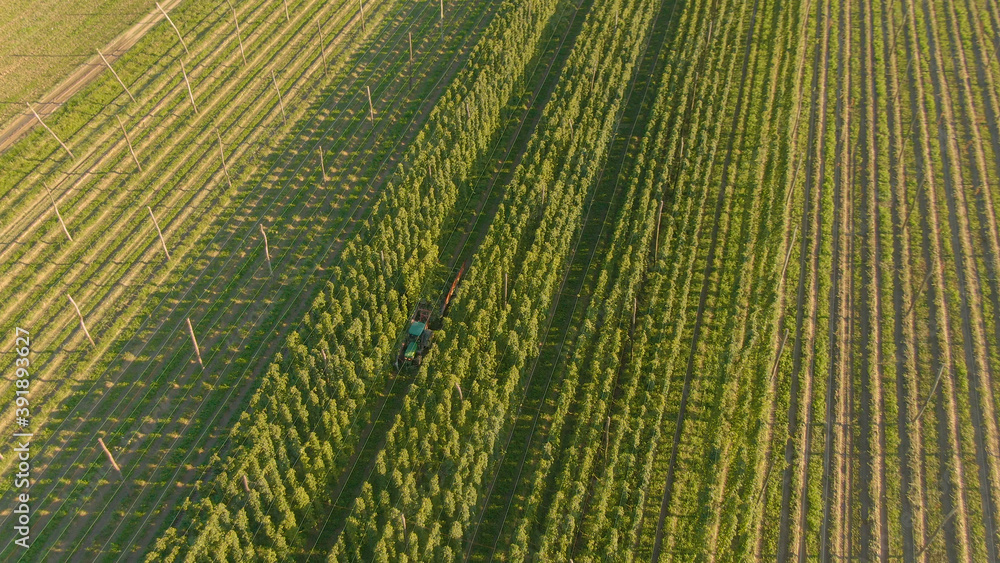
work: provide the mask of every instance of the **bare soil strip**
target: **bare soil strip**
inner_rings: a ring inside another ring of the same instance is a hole
[[[787,431],[785,442],[779,537],[776,549],[777,561],[788,561],[793,540],[796,548],[794,556],[798,556],[800,543],[792,538],[795,529],[799,529],[800,517],[792,520],[792,487],[793,475],[797,475],[797,481],[804,486],[807,451],[802,453],[802,460],[796,463],[795,436],[806,430],[800,428],[799,418],[801,408],[807,410],[812,398],[806,392],[801,393],[806,406],[799,406],[803,366],[803,348],[812,338],[814,323],[807,322],[806,315],[812,320],[815,314],[816,290],[816,273],[812,268],[810,258],[818,253],[818,241],[822,234],[814,224],[819,218],[823,172],[825,167],[825,148],[827,112],[827,77],[830,61],[830,6],[828,2],[817,2],[816,30],[809,124],[806,148],[807,152],[802,217],[800,227],[799,266],[790,395]],[[805,310],[807,286],[809,286],[809,311]],[[804,505],[803,498],[797,504]],[[806,445],[804,438],[799,442]],[[803,508],[800,515],[807,513]]]
[[[955,120],[950,90],[943,75],[945,71],[938,31],[936,7],[925,0],[924,5],[926,36],[930,52],[929,67],[936,108],[938,146],[942,167],[952,254],[954,260],[959,292],[962,339],[965,366],[968,371],[968,401],[974,437],[984,540],[988,561],[1000,560],[997,542],[995,491],[1000,492],[1000,472],[995,461],[1000,454],[997,450],[997,423],[992,399],[990,369],[981,315],[982,305],[980,276],[973,247],[970,223],[955,129]]]
[[[911,61],[908,74],[911,114],[915,117],[912,129],[917,185],[921,188],[918,194],[923,261],[931,268],[932,275],[926,290],[929,314],[928,324],[932,373],[945,370],[945,376],[937,389],[935,401],[935,412],[937,420],[937,460],[941,510],[936,520],[928,522],[934,527],[939,526],[947,515],[955,515],[942,525],[947,558],[953,563],[970,560],[971,539],[966,509],[965,470],[961,442],[958,408],[956,403],[954,365],[951,355],[953,348],[945,290],[947,286],[941,248],[942,244],[937,210],[936,183],[931,160],[932,156],[925,103],[926,97],[914,2],[910,0],[905,3],[907,19],[905,41],[907,56]]]
[[[835,160],[833,178],[833,215],[830,234],[832,250],[830,287],[828,296],[830,317],[828,328],[829,351],[826,399],[823,487],[823,517],[819,536],[821,560],[830,561],[835,557],[844,555],[839,549],[843,541],[846,476],[844,460],[848,422],[845,418],[846,392],[845,381],[850,381],[850,373],[845,369],[847,356],[845,352],[850,344],[846,338],[847,329],[845,304],[849,301],[846,289],[850,280],[844,280],[840,274],[847,271],[848,261],[852,259],[848,252],[848,206],[850,205],[848,181],[851,164],[851,152],[848,141],[851,124],[851,113],[845,109],[851,89],[851,75],[846,63],[851,59],[849,18],[841,17],[839,21],[839,40],[837,60],[837,91],[834,117],[836,133]]]
[[[918,380],[916,365],[917,345],[913,315],[909,313],[916,297],[911,290],[913,279],[909,224],[904,218],[908,217],[911,203],[908,196],[903,149],[905,142],[903,132],[897,52],[898,47],[888,40],[897,25],[886,0],[880,0],[883,46],[884,73],[886,85],[886,115],[888,134],[888,168],[890,192],[890,210],[892,225],[892,293],[894,354],[897,411],[896,428],[899,441],[897,453],[900,475],[900,525],[904,561],[925,561],[927,556],[916,558],[916,551],[926,543],[927,516],[923,501],[925,487],[923,470],[922,420],[913,420],[919,407]]]

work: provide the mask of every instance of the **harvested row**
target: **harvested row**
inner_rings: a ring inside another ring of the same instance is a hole
[[[308,267],[308,254],[302,250],[312,248],[314,252],[320,252],[326,255],[333,256],[329,254],[333,241],[324,245],[311,244],[301,245],[300,239],[307,233],[315,230],[307,228],[297,228],[288,234],[297,233],[291,240],[283,240],[282,249],[278,252],[281,254],[275,258],[280,262],[282,261],[286,262],[294,257],[294,262],[297,267]],[[181,436],[185,436],[185,432],[180,430],[176,432],[168,432],[161,427],[154,430],[154,434],[159,435],[168,435],[171,439],[171,445],[164,452],[163,457],[159,458],[155,465],[150,464],[154,471],[158,470],[162,467],[166,469],[176,465],[180,469],[179,463],[174,461],[167,462],[167,454],[178,451],[177,446]],[[216,301],[214,306],[209,310],[208,314],[222,321],[216,320],[213,322],[221,322],[229,318],[235,318],[232,309],[220,305],[225,301],[221,299]],[[162,481],[158,479],[147,483],[141,488],[149,497],[163,496],[163,489],[169,481]],[[219,401],[210,399],[209,394],[203,394],[199,401],[196,402],[196,407],[195,414],[200,413],[207,405],[210,409],[203,411],[205,416],[213,415],[213,402],[217,404]],[[287,208],[284,214],[290,214],[303,211],[317,205],[318,201],[306,201],[302,203],[295,203]],[[175,408],[175,411],[170,413],[167,420],[174,420],[179,418],[183,421],[189,418],[185,415],[181,415],[176,412],[184,403],[183,399]],[[149,446],[147,445],[138,451],[139,458],[146,458]],[[133,408],[134,411],[140,412],[144,409],[141,404]],[[234,408],[229,408],[230,416],[236,416],[237,412]],[[306,281],[305,286],[313,285],[315,281]],[[240,378],[237,373],[231,376],[238,381]],[[191,427],[189,422],[184,422],[182,427]],[[264,266],[255,260],[257,269]],[[248,307],[252,306],[254,299],[250,299],[246,302],[250,304]],[[265,318],[263,321],[269,324],[274,321]],[[201,454],[203,459],[208,459],[208,454]],[[104,510],[103,514],[108,517],[110,513]],[[136,443],[137,448],[140,444],[130,439],[129,442]],[[137,499],[132,501],[134,506],[139,501]],[[318,206],[318,209],[323,209],[327,206]],[[282,315],[288,315],[287,308]],[[325,198],[331,198],[331,195],[324,195]],[[317,171],[312,174],[318,176],[319,172]],[[102,530],[99,526],[93,529]],[[260,258],[260,252],[258,251],[258,261]],[[129,533],[129,529],[125,529],[125,533]],[[255,350],[254,355],[260,355]],[[245,340],[246,336],[242,336],[241,338]],[[362,127],[367,130],[367,125]],[[258,270],[250,270],[251,273]],[[216,439],[221,436],[216,435]],[[155,488],[150,486],[155,484]],[[295,250],[294,254],[290,251]],[[260,290],[256,290],[259,294]],[[232,393],[231,389],[228,393]]]
[[[310,60],[310,64],[315,64],[315,60],[319,60],[319,53],[316,53],[316,59]],[[254,352],[253,348],[248,352]],[[78,451],[82,452],[84,450],[82,449]],[[308,105],[303,106],[308,108]],[[253,273],[250,271],[248,271],[248,273]],[[88,450],[89,452],[89,448],[85,448]],[[150,398],[152,397],[150,394]]]

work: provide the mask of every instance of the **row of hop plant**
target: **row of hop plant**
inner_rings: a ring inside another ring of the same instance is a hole
[[[496,463],[498,441],[514,409],[514,391],[525,384],[528,364],[538,353],[538,342],[583,219],[587,196],[594,188],[618,121],[624,87],[630,80],[658,2],[616,2],[595,8],[588,16],[552,98],[543,112],[541,129],[530,139],[522,165],[516,170],[495,218],[470,268],[447,325],[449,337],[421,369],[412,399],[408,397],[388,436],[385,449],[379,453],[374,475],[366,482],[328,559],[424,560],[434,558],[454,559],[461,556],[474,526],[473,520],[489,468]],[[618,13],[628,13],[636,25],[617,29],[611,25]],[[502,272],[513,272],[507,292]],[[611,55],[599,60],[596,54],[610,51]]]
[[[308,67],[313,64],[312,59],[306,58],[300,58],[302,62],[300,66],[301,68],[297,68],[294,72],[299,73],[292,79],[296,81],[303,78],[303,75],[301,74],[301,70]],[[87,327],[83,319],[83,315],[80,315],[80,324],[83,328],[84,331],[87,335],[90,339],[90,334],[86,327]],[[190,329],[189,325],[188,330],[190,331],[191,337],[194,342],[194,347],[197,351],[197,341],[195,338],[194,331]],[[215,147],[209,144],[205,150],[209,151],[220,147]],[[252,128],[248,129],[241,129],[239,130],[249,134]],[[201,361],[200,354],[196,353],[199,364]],[[167,245],[163,244],[163,248],[164,252],[167,252],[166,246]],[[161,235],[160,240],[161,245],[164,241]],[[147,207],[147,212],[148,210],[152,216],[152,211]],[[157,221],[155,216],[151,219],[155,222]],[[378,12],[379,17],[381,17],[383,13]],[[191,163],[196,161],[199,159],[192,159]],[[65,515],[63,510],[59,513]],[[317,8],[318,4],[311,8]],[[223,152],[223,158],[225,158],[225,154]],[[93,340],[91,337],[91,342],[93,345]],[[65,502],[62,507],[65,508]],[[158,225],[156,230],[159,231]],[[71,303],[72,303],[72,299],[70,296]],[[311,15],[317,15],[316,13]],[[128,156],[124,157],[128,159]],[[205,226],[207,227],[207,221]],[[67,232],[67,237],[69,236]],[[75,307],[75,302],[73,304]],[[169,257],[169,254],[166,255]],[[107,435],[104,436],[107,438]],[[317,53],[317,57],[319,56]],[[131,468],[127,468],[130,470]],[[348,18],[349,20],[349,15]],[[216,163],[217,165],[217,160]]]
[[[682,131],[677,113],[698,83],[691,79],[694,67],[681,61],[696,61],[705,48],[706,34],[692,33],[688,27],[698,25],[707,5],[683,9],[680,25],[700,40],[686,43],[667,56],[663,81],[654,92],[653,114],[629,180],[628,197],[615,226],[609,256],[627,256],[616,274],[610,260],[605,264],[587,314],[588,327],[601,326],[598,336],[580,339],[581,344],[572,354],[545,447],[546,454],[535,473],[527,512],[518,523],[514,545],[538,545],[547,557],[579,559],[628,560],[635,555],[644,498],[651,492],[652,462],[660,438],[665,395],[671,378],[670,359],[680,355],[679,340],[669,347],[669,324],[686,325],[669,312],[675,306],[665,285],[691,279],[691,265],[680,254],[694,256],[697,245],[677,245],[674,235],[675,214],[685,211],[686,196],[672,183]],[[565,446],[559,444],[570,408],[578,422]],[[579,393],[574,392],[580,372],[591,377]],[[669,263],[678,269],[670,273],[663,272]],[[659,227],[665,227],[661,246]],[[608,282],[613,298],[607,299]]]
[[[463,192],[479,155],[485,151],[501,122],[501,112],[533,55],[536,46],[556,2],[535,5],[534,9],[505,2],[480,43],[474,49],[469,62],[440,100],[397,171],[398,181],[391,181],[376,202],[361,234],[344,247],[342,265],[335,270],[326,292],[315,300],[304,324],[311,330],[308,346],[294,333],[287,345],[288,360],[278,357],[233,434],[239,445],[224,460],[216,495],[191,504],[181,522],[182,528],[201,531],[191,543],[175,529],[168,530],[147,558],[168,560],[223,550],[223,556],[277,558],[308,549],[301,538],[323,532],[330,509],[330,485],[345,468],[360,439],[359,415],[375,403],[374,395],[392,375],[384,366],[392,355],[398,330],[433,278],[446,223],[454,220],[457,203],[474,195]],[[287,441],[293,448],[276,457],[278,473],[261,474],[257,459],[268,459],[272,448],[282,449]],[[288,410],[298,396],[309,402],[313,410]],[[307,446],[299,447],[300,436],[308,437]],[[320,488],[304,487],[302,483],[317,483]]]

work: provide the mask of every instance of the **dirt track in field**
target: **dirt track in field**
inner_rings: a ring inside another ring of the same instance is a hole
[[[829,38],[830,4],[816,3],[816,40],[813,52],[812,78],[810,114],[806,146],[809,152],[806,156],[802,219],[799,229],[801,239],[799,243],[799,279],[797,283],[795,303],[796,314],[792,355],[792,377],[788,410],[787,437],[784,444],[784,463],[779,530],[776,557],[779,561],[789,560],[791,547],[799,545],[799,538],[793,537],[792,514],[795,510],[792,497],[793,472],[797,472],[800,484],[805,482],[806,465],[804,460],[796,462],[794,440],[799,424],[801,375],[805,341],[813,339],[806,320],[806,302],[807,286],[816,282],[809,279],[808,261],[815,251],[809,239],[821,235],[813,224],[814,207],[820,205],[820,199],[814,192],[820,188],[815,176],[825,168],[823,146],[813,148],[826,137],[826,99],[827,77],[830,59]],[[815,291],[810,290],[815,300]],[[796,547],[795,554],[801,553]]]
[[[101,74],[106,69],[96,52],[93,58],[82,64],[59,84],[47,93],[45,97],[33,106],[41,117],[52,114],[75,94]],[[130,48],[150,29],[164,17],[158,9],[154,9],[135,24],[110,42],[102,50],[109,63],[113,63]],[[0,153],[5,151],[35,126],[37,122],[25,106],[25,113],[8,124],[0,132]],[[178,4],[181,0],[164,0],[160,4],[167,13]]]

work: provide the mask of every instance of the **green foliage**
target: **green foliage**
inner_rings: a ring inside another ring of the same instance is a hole
[[[231,435],[236,445],[224,461],[215,498],[206,499],[182,519],[182,527],[197,531],[194,542],[182,540],[171,530],[147,557],[153,560],[167,553],[188,553],[188,558],[216,552],[220,538],[227,538],[233,523],[218,516],[233,509],[246,516],[246,531],[235,530],[239,548],[284,557],[325,518],[317,518],[311,507],[328,501],[332,483],[356,449],[361,429],[358,423],[373,401],[373,392],[385,385],[395,337],[434,274],[444,224],[453,221],[457,203],[472,196],[463,191],[478,155],[487,149],[501,118],[500,113],[534,52],[522,46],[535,44],[556,2],[550,1],[546,12],[505,4],[481,42],[474,48],[468,67],[460,73],[432,112],[427,124],[411,145],[406,161],[379,197],[360,235],[344,247],[342,265],[334,269],[326,292],[317,297],[306,318],[312,322],[310,340],[304,343],[297,333],[291,333],[282,354],[270,365],[266,377]],[[347,536],[367,537],[371,523],[350,517],[345,530]],[[309,497],[298,483],[314,482],[319,494]],[[248,495],[242,485],[245,474],[252,490]],[[304,446],[300,436],[310,437]]]

